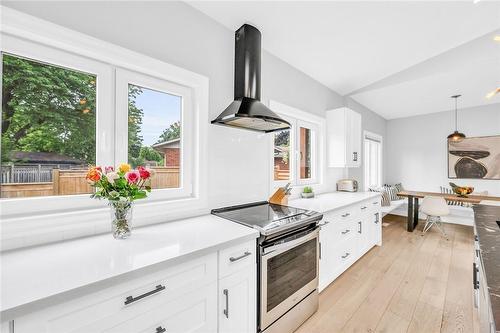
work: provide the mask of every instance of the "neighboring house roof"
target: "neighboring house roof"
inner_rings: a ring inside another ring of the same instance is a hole
[[[153,148],[157,150],[162,151],[162,149],[169,148],[179,148],[180,140],[180,138],[176,138],[178,139],[175,139],[159,143],[152,145],[152,149]]]
[[[75,158],[63,155],[57,153],[41,152],[33,152],[15,151],[10,153],[10,159],[15,162],[31,163],[46,164],[68,164],[81,165],[86,164],[86,162]]]

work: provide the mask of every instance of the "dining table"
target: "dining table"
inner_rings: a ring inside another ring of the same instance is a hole
[[[406,197],[408,202],[407,225],[407,231],[412,232],[418,224],[419,214],[419,199],[422,199],[427,196],[435,196],[444,198],[447,201],[462,202],[472,204],[478,204],[482,201],[500,201],[500,197],[496,196],[481,195],[477,195],[471,194],[464,197],[459,196],[455,194],[449,193],[430,192],[414,191],[408,191],[404,190],[397,193],[398,197]]]

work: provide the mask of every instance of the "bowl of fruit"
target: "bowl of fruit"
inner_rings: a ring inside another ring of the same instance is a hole
[[[474,191],[474,187],[466,186],[459,186],[451,182],[449,183],[454,193],[456,194],[460,197],[466,197]]]

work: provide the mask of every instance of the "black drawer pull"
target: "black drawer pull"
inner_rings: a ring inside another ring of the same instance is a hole
[[[165,289],[166,287],[162,285],[157,285],[154,290],[150,291],[136,297],[131,296],[127,296],[125,301],[124,304],[127,305],[134,302],[146,297],[152,295],[161,291]]]
[[[350,231],[350,229],[346,229],[346,230],[341,232],[343,235],[348,234]]]
[[[341,256],[343,259],[347,258],[350,254],[351,253],[346,253],[345,255]]]
[[[245,251],[244,254],[238,257],[231,257],[229,258],[230,262],[234,262],[242,259],[246,257],[251,255],[251,252],[247,251]]]
[[[361,210],[363,210],[367,208],[368,207],[365,206],[361,207]]]
[[[341,217],[346,217],[350,216],[350,213],[344,213],[346,214],[342,214]]]
[[[166,332],[166,328],[164,328],[161,326],[160,326],[156,328],[156,333],[162,333]]]

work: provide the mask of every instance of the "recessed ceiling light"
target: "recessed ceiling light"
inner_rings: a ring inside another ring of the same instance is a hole
[[[500,42],[500,35],[497,35],[493,37],[493,40],[497,42]]]
[[[486,95],[486,98],[489,99],[496,95],[496,94],[500,93],[500,87],[490,92]]]
[[[482,0],[473,0],[473,3],[476,4],[480,2]]]

